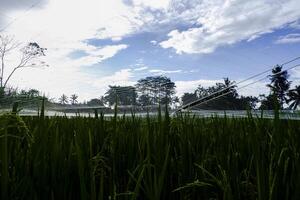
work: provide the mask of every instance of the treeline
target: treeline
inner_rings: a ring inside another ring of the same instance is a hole
[[[125,86],[111,85],[103,96],[80,103],[78,101],[78,95],[74,94],[70,96],[64,94],[57,100],[45,97],[46,103],[58,106],[76,105],[77,106],[85,105],[90,106],[113,106],[116,102],[120,105],[125,106],[151,106],[168,104],[174,107],[175,106],[185,105],[203,98],[205,100],[192,108],[195,109],[228,110],[262,109],[265,110],[272,110],[276,108],[283,109],[296,109],[300,103],[300,86],[296,86],[291,89],[291,81],[288,80],[289,76],[288,72],[283,70],[281,66],[274,66],[272,73],[269,77],[270,83],[266,85],[270,90],[269,94],[262,94],[257,97],[253,96],[244,96],[239,94],[235,82],[228,78],[224,78],[223,82],[219,82],[212,86],[208,87],[204,87],[200,85],[191,93],[185,93],[180,97],[176,96],[176,85],[171,79],[165,76],[152,76],[140,79],[134,86]],[[21,102],[39,100],[44,97],[39,91],[34,89],[18,91],[12,88],[7,88],[0,93],[0,105],[6,105],[18,100]]]

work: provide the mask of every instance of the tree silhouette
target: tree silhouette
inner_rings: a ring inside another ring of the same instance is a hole
[[[101,98],[94,98],[88,101],[87,104],[87,105],[92,106],[103,106],[104,104],[104,97],[99,97]]]
[[[182,97],[181,96],[182,104],[185,105],[194,101],[198,99],[197,96],[196,92],[192,93],[184,93]]]
[[[78,95],[74,94],[73,93],[70,97],[71,103],[73,105],[77,104],[78,102]]]
[[[294,87],[296,88],[294,89],[289,90],[287,94],[288,98],[287,99],[287,103],[292,103],[289,106],[290,109],[296,110],[300,103],[300,85]]]
[[[18,47],[21,45],[15,42],[13,37],[5,36],[1,36],[0,34],[0,60],[1,64],[0,73],[0,89],[2,94],[9,81],[13,75],[16,71],[23,68],[49,66],[44,63],[46,62],[38,61],[38,58],[45,56],[45,53],[46,49],[39,46],[37,43],[33,42],[27,44],[27,45],[20,49],[21,55],[20,61],[19,62],[12,70],[8,75],[6,79],[4,76],[4,73],[6,69],[6,65],[5,60],[6,56]]]
[[[136,85],[137,90],[140,95],[139,102],[140,104],[145,105],[153,104],[157,104],[161,103],[164,104],[168,103],[168,104],[172,103],[175,99],[174,100],[175,88],[175,83],[171,81],[171,79],[165,76],[151,76],[138,80],[138,81]]]
[[[64,94],[59,98],[59,102],[64,105],[68,103],[68,97]]]
[[[110,105],[114,105],[117,99],[119,105],[135,105],[136,103],[137,94],[136,91],[135,87],[131,86],[109,86],[109,89],[105,94],[104,98],[105,102],[109,104]]]
[[[283,109],[283,105],[286,101],[286,94],[289,89],[291,82],[287,80],[289,76],[287,71],[286,70],[282,71],[282,66],[276,65],[272,70],[272,75],[269,76],[271,83],[267,85],[271,90],[271,95],[275,97],[281,109],[282,107]]]

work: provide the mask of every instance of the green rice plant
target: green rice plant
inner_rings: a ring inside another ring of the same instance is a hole
[[[40,117],[20,117],[15,114],[0,115],[0,187],[1,199],[91,199],[95,200],[118,199],[176,199],[267,199],[274,200],[299,198],[300,178],[300,121],[279,119],[279,115],[274,119],[265,119],[260,116],[252,116],[249,111],[248,117],[243,118],[223,117],[213,116],[209,118],[202,118],[188,114],[179,114],[171,118],[167,111],[161,113],[157,116],[138,117],[132,112],[130,117],[122,116],[118,118],[116,106],[115,114],[112,118],[104,117],[103,113],[95,114],[99,117],[48,117],[42,115],[44,108],[41,108]]]

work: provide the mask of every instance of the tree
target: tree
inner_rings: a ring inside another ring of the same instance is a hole
[[[206,88],[199,85],[194,93],[185,93],[182,98],[183,105],[186,105],[194,101],[193,109],[206,109],[227,110],[242,110],[251,108],[255,108],[258,100],[256,97],[248,96],[250,97],[241,96],[237,93],[236,86],[234,81],[229,80],[229,78],[224,78],[224,82],[218,83],[212,86]]]
[[[196,98],[203,98],[209,95],[209,93],[211,93],[215,91],[210,91],[202,86],[200,84],[195,91]]]
[[[289,76],[287,71],[286,70],[282,71],[282,66],[276,65],[272,70],[272,75],[269,76],[271,83],[267,85],[270,89],[271,90],[271,94],[275,97],[279,104],[280,108],[283,108],[283,105],[286,101],[286,94],[289,89],[291,82],[287,80]]]
[[[89,106],[104,106],[104,98],[102,97],[100,98],[95,98],[88,101],[87,104]]]
[[[138,97],[138,101],[141,106],[145,106],[153,104],[151,103],[151,99],[150,95],[146,94],[143,94]]]
[[[78,95],[74,94],[73,93],[70,97],[71,103],[73,105],[77,104],[78,102]]]
[[[169,77],[163,76],[150,76],[152,77],[148,77],[138,80],[138,81],[136,85],[137,90],[140,95],[139,101],[140,104],[145,105],[153,104],[153,105],[162,103],[163,104],[170,104],[173,102],[175,93],[175,83],[171,81]]]
[[[114,105],[117,99],[119,105],[135,105],[136,103],[137,93],[135,87],[131,86],[109,86],[109,90],[105,93],[104,99],[106,103],[107,103],[110,105]]]
[[[202,99],[204,103],[198,102],[200,103],[198,107],[198,108],[203,109],[216,109],[220,110],[235,109],[241,109],[241,107],[246,107],[240,100],[238,97],[238,94],[235,88],[236,86],[234,81],[229,80],[229,78],[224,78],[224,82],[223,83],[221,82],[217,83],[213,86],[211,86],[207,88],[205,88],[200,85],[198,87],[195,92],[197,94],[197,98]]]
[[[40,96],[40,92],[38,90],[34,89],[30,89],[27,93],[28,97],[31,98],[39,97]]]
[[[184,93],[182,97],[181,96],[182,104],[185,105],[194,101],[198,99],[197,96],[196,92],[194,93]]]
[[[20,60],[16,66],[12,67],[12,71],[8,74],[7,78],[3,77],[5,76],[6,64],[6,56],[14,50],[19,46],[21,46],[19,44],[15,42],[13,37],[5,36],[1,36],[0,34],[0,58],[1,62],[0,75],[0,83],[1,93],[3,93],[4,89],[7,85],[10,79],[13,75],[18,69],[33,67],[37,67],[48,66],[43,62],[38,61],[38,57],[39,58],[46,55],[45,54],[46,49],[39,46],[37,43],[33,42],[27,44],[27,45],[20,49],[21,56]]]
[[[261,104],[259,108],[259,109],[264,110],[274,110],[277,108],[275,107],[280,107],[280,105],[279,105],[277,97],[273,94],[268,94],[270,95],[265,96],[267,95],[259,95],[259,97]]]
[[[287,103],[292,103],[289,105],[289,109],[291,109],[296,110],[300,103],[300,85],[294,87],[296,88],[294,89],[289,90],[287,94],[288,98],[287,99]]]
[[[64,105],[68,103],[68,97],[64,94],[59,98],[59,102]]]

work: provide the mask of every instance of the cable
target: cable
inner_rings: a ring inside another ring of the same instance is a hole
[[[207,103],[211,101],[219,98],[228,94],[232,93],[234,91],[229,91],[229,92],[222,94],[213,98],[200,103],[194,106],[188,107],[190,108],[201,105],[205,103]],[[265,77],[264,77],[260,79],[245,85],[242,87],[236,89],[237,91],[247,87],[263,80],[269,77],[267,76]],[[295,65],[285,70],[284,71],[287,71],[300,66],[300,64],[296,65]],[[283,71],[276,73],[272,74],[274,75],[277,75],[282,73]]]
[[[36,3],[32,5],[23,12],[22,16],[19,16],[14,18],[5,26],[1,29],[0,28],[0,33],[4,31],[8,28],[23,16],[24,16],[29,13],[32,9],[38,6],[41,2],[42,1],[40,1],[36,2]]]
[[[224,88],[209,95],[194,101],[182,106],[180,107],[182,108],[177,109],[177,111],[181,111],[179,110],[184,109],[188,107],[189,107],[194,104],[205,99],[215,95],[221,92],[233,87],[250,80],[254,78],[262,75],[268,72],[274,68],[274,65],[273,67],[266,70],[257,74],[251,76],[243,80],[238,82],[235,84],[229,85],[229,86]],[[297,57],[292,59],[285,62],[280,65],[282,68],[285,65],[289,64],[295,61],[300,59],[300,56]]]

